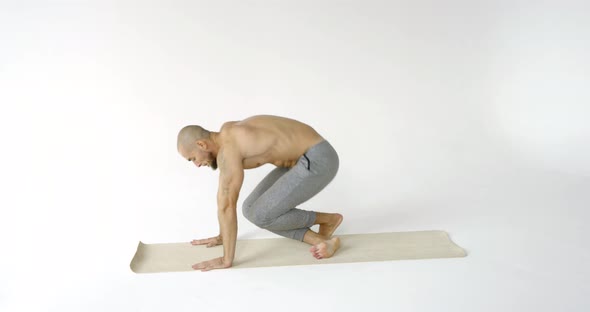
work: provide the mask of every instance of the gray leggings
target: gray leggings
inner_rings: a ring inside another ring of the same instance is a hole
[[[313,197],[332,181],[338,171],[339,163],[338,155],[329,142],[324,140],[308,149],[298,160],[297,164],[291,168],[277,168],[272,171],[263,179],[246,199],[243,204],[243,213],[246,218],[256,225],[284,237],[302,241],[305,234],[314,223],[316,216],[314,211],[302,210],[294,207],[303,203]]]

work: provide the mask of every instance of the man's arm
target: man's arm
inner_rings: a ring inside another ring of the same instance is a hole
[[[237,199],[243,182],[244,172],[241,156],[237,150],[229,145],[220,149],[218,153],[218,163],[220,171],[219,185],[217,197],[218,207],[218,216],[220,228],[220,234],[223,242],[224,256],[222,257],[198,263],[191,267],[196,270],[208,271],[214,269],[219,269],[231,267],[235,254],[235,248],[237,236]]]
[[[235,248],[237,236],[237,201],[244,177],[244,171],[241,156],[235,148],[228,146],[219,150],[218,159],[220,172],[218,192],[217,197],[219,226],[224,248],[223,263],[229,267],[232,263],[235,255]]]

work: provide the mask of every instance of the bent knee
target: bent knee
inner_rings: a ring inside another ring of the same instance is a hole
[[[253,215],[253,209],[252,204],[245,201],[242,206],[242,213],[244,217],[250,221],[252,221]]]
[[[257,226],[261,228],[265,229],[271,225],[274,220],[270,219],[264,214],[263,209],[259,209],[254,205],[249,205],[243,204],[242,211],[245,218]]]

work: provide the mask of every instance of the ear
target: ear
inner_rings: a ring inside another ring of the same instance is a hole
[[[202,150],[207,151],[208,146],[206,141],[202,140],[197,140],[196,143],[198,147]]]

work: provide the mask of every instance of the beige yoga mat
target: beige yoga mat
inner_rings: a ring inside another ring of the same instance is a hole
[[[236,246],[236,254],[231,269],[259,267],[362,262],[417,259],[461,257],[466,256],[466,252],[460,247],[452,242],[445,231],[418,231],[416,232],[401,232],[366,234],[338,235],[341,240],[341,247],[332,258],[317,260],[309,252],[310,245],[292,239],[282,238],[238,240]],[[202,245],[193,247],[189,242],[183,243],[146,244],[140,242],[135,255],[130,264],[131,270],[136,273],[176,272],[181,271],[193,271],[191,266],[196,263],[223,256],[223,246],[208,248]]]

